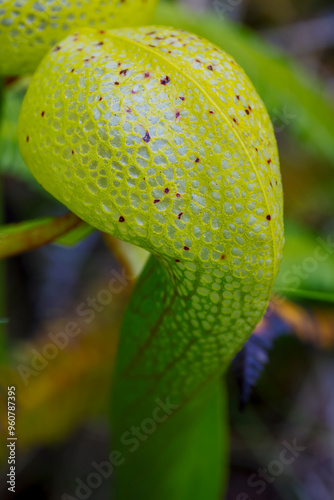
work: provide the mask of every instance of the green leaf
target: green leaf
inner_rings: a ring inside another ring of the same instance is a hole
[[[81,224],[82,221],[72,213],[61,216],[37,219],[27,221],[20,223],[0,226],[0,260],[14,255],[35,249],[56,239]]]
[[[313,290],[309,290],[289,288],[275,288],[275,293],[296,299],[304,299],[312,301],[319,301],[323,302],[334,303],[334,293],[326,292],[321,292]]]
[[[237,25],[219,17],[219,9],[216,13],[204,12],[196,14],[188,9],[161,2],[155,18],[157,24],[169,24],[175,27],[194,32],[206,38],[220,47],[235,58],[248,75],[264,102],[271,116],[276,133],[286,128],[334,164],[334,104],[324,91],[323,85],[300,67],[295,60],[273,46],[245,27]]]
[[[311,300],[318,300],[332,302],[334,299],[334,285],[333,281],[334,271],[334,242],[330,235],[321,236],[298,223],[290,221],[287,221],[285,225],[285,236],[286,240],[283,257],[280,270],[276,279],[274,289],[275,293],[281,294],[296,298],[305,298]]]
[[[66,233],[53,242],[56,244],[67,247],[72,247],[74,246],[87,237],[96,230],[94,228],[83,221],[76,227],[76,228]]]
[[[14,76],[34,72],[42,59],[49,51],[55,45],[67,36],[69,32],[74,33],[87,26],[97,30],[108,30],[122,26],[140,26],[150,23],[156,7],[156,0],[133,0],[129,1],[107,0],[94,0],[79,2],[52,0],[37,2],[31,1],[17,2],[11,1],[1,2],[0,17],[0,74]]]

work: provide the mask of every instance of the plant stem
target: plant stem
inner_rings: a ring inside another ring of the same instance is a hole
[[[6,309],[5,290],[5,265],[4,261],[0,261],[0,365],[4,364],[6,360],[7,345],[6,336],[5,311]],[[4,223],[4,214],[3,197],[2,176],[0,176],[0,225]],[[3,81],[4,80],[0,79],[0,125],[1,125],[3,110],[3,102],[4,92]]]

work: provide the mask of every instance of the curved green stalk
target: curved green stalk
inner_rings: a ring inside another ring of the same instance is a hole
[[[151,257],[134,292],[123,326],[116,374],[112,425],[113,433],[113,449],[120,451],[124,460],[124,466],[116,468],[116,498],[135,498],[139,500],[151,498],[183,500],[219,498],[223,486],[222,481],[223,472],[226,468],[227,452],[225,394],[220,378],[224,364],[227,367],[233,348],[217,338],[222,329],[221,302],[212,307],[207,333],[201,335],[197,325],[202,321],[205,302],[196,289],[187,297],[180,295],[171,282],[170,270],[163,267],[155,257]],[[203,280],[199,274],[198,289]]]
[[[116,493],[119,500],[218,499],[221,486],[226,428],[224,393],[219,389],[220,378],[232,358],[247,339],[266,309],[281,257],[283,241],[282,190],[275,139],[269,117],[260,99],[243,71],[230,56],[208,42],[194,35],[162,27],[136,28],[101,33],[87,30],[66,39],[44,59],[34,76],[25,97],[19,121],[19,144],[25,161],[40,184],[82,219],[98,229],[149,250],[152,255],[138,283],[125,318],[120,344],[113,401],[113,458],[116,463]],[[211,451],[203,458],[200,446],[208,445]]]

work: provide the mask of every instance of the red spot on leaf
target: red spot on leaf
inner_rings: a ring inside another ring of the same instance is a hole
[[[160,202],[160,199],[155,199],[154,202],[155,205],[157,203]]]
[[[167,75],[166,77],[161,79],[160,82],[162,85],[165,85],[169,83],[170,81],[170,79]]]
[[[165,188],[164,191],[167,195],[169,192],[169,188]]]
[[[188,251],[189,249],[189,247],[185,246],[184,245],[184,250]]]
[[[178,217],[179,221],[180,220],[182,215],[183,215],[183,212],[182,212],[180,213],[179,213],[177,217]]]
[[[126,219],[122,216],[119,217],[119,222],[124,222],[125,220]]]
[[[269,215],[267,215],[266,218],[269,222],[271,220],[271,216]]]
[[[148,143],[150,140],[151,139],[148,131],[146,131],[145,136],[142,138],[144,142]]]
[[[45,113],[45,111],[42,111],[41,116],[44,117]]]

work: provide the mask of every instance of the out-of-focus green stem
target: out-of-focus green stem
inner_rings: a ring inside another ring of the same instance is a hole
[[[5,320],[6,304],[6,296],[5,289],[6,291],[5,278],[5,262],[0,260],[0,366],[5,363],[6,359],[7,344],[6,337],[6,324]],[[4,223],[3,197],[2,178],[0,173],[0,225]],[[3,81],[0,77],[0,125],[2,120],[3,110]]]

